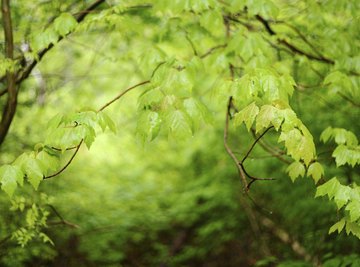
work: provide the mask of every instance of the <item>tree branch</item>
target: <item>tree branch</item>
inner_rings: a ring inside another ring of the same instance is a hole
[[[275,148],[270,147],[270,146],[263,142],[259,139],[258,142],[261,147],[266,151],[270,153],[271,155],[277,158],[283,162],[287,164],[288,164],[292,163],[286,159],[285,159],[281,156],[285,153],[282,151],[277,151],[273,149]],[[257,139],[255,132],[256,131],[252,129],[251,131],[253,135],[254,138]]]
[[[7,134],[16,111],[17,101],[16,76],[12,70],[7,70],[6,74],[8,98],[4,108],[0,124],[0,145],[2,144]],[[13,38],[13,34],[10,4],[9,5],[10,0],[2,0],[1,4],[2,18],[3,25],[4,29],[5,45],[5,58],[13,60],[14,49]]]
[[[146,80],[128,88],[122,92],[117,96],[113,99],[104,105],[99,109],[98,108],[98,112],[100,112],[106,108],[119,99],[127,93],[132,90],[142,85],[144,85],[150,83],[150,80]]]
[[[331,59],[326,58],[325,56],[321,55],[316,56],[306,52],[295,46],[287,42],[286,40],[278,38],[278,42],[284,45],[290,49],[294,53],[303,55],[309,58],[310,59],[322,62],[333,65],[335,64],[335,61]],[[255,15],[256,19],[262,23],[266,30],[270,35],[276,35],[276,33],[272,28],[269,23],[269,22],[259,15]],[[316,53],[320,53],[318,51],[314,50]],[[306,41],[307,45],[308,44],[310,42]]]
[[[65,165],[65,166],[55,173],[51,175],[47,176],[46,176],[42,179],[48,179],[56,176],[60,174],[67,169],[67,168],[71,163],[75,157],[79,150],[83,142],[83,140],[81,140],[79,144],[76,147],[76,149],[73,154],[69,160]]]
[[[5,237],[1,240],[0,241],[0,247],[4,245],[5,243],[11,239],[11,235],[9,235]]]
[[[35,67],[38,64],[48,51],[49,51],[55,46],[52,42],[48,47],[43,49],[44,50],[39,51],[37,55],[38,59],[33,61],[23,69],[21,73],[18,74],[18,77],[16,82],[19,84],[29,76],[31,72]],[[106,1],[104,0],[97,0],[86,9],[82,11],[76,16],[75,17],[76,21],[79,23],[84,20],[86,16],[98,7],[103,3]],[[62,40],[63,38],[64,37],[59,37],[58,42]],[[69,32],[66,36],[72,33],[73,32]]]
[[[74,228],[80,228],[80,226],[76,224],[69,222],[63,218],[60,214],[55,208],[53,205],[49,204],[48,205],[52,210],[55,214],[60,220],[59,222],[48,222],[48,225],[62,225],[60,224],[64,225]]]
[[[251,152],[257,143],[270,129],[274,128],[275,127],[271,126],[269,127],[258,137],[256,139],[251,146],[244,157],[243,156],[242,163],[244,163],[244,162],[248,157]]]
[[[218,49],[223,48],[224,48],[228,45],[226,44],[221,44],[223,45],[218,45],[211,48],[209,50],[203,54],[198,57],[203,58],[204,58],[211,54]]]
[[[99,108],[97,112],[101,112],[102,111],[112,104],[118,100],[126,94],[136,88],[143,85],[150,83],[150,79],[145,81],[141,82],[130,87],[121,92],[120,94],[104,105],[100,108]],[[75,149],[74,153],[73,154],[69,160],[65,165],[65,166],[55,173],[51,175],[46,176],[42,179],[47,179],[52,178],[60,174],[67,169],[68,166],[70,165],[77,154],[84,140],[80,140],[82,141],[76,146],[67,148],[66,150],[71,150]],[[156,67],[152,73],[151,77],[152,77],[161,65],[165,63],[166,62],[160,62]],[[53,147],[51,147],[55,150],[59,150],[59,148]]]
[[[232,103],[232,97],[230,97],[229,100],[227,108],[225,121],[224,134],[224,145],[227,152],[233,160],[235,164],[238,171],[239,176],[243,184],[243,186],[246,193],[248,190],[248,184],[246,179],[246,175],[243,170],[240,162],[235,155],[231,149],[228,144],[228,135],[229,125],[230,115]]]
[[[16,111],[17,101],[17,85],[19,85],[26,79],[27,79],[32,71],[45,55],[49,51],[55,46],[52,42],[48,47],[38,52],[37,57],[39,59],[32,61],[26,66],[15,73],[8,70],[6,75],[7,83],[7,89],[0,92],[0,97],[8,92],[8,97],[7,102],[4,108],[2,118],[0,124],[0,146],[3,142],[7,134],[11,124]],[[1,5],[5,40],[5,57],[13,60],[13,52],[14,48],[13,41],[13,34],[10,8],[9,4],[10,0],[1,0],[2,6]],[[74,17],[79,24],[85,17],[92,11],[106,1],[104,0],[97,0],[86,9]],[[25,60],[24,56],[18,60],[20,61]],[[59,37],[58,42],[61,41],[64,37]],[[68,36],[71,32],[67,34]]]
[[[232,108],[237,110],[233,103],[232,98],[230,96],[227,111],[225,126],[224,131],[224,143],[226,150],[231,157],[235,163],[237,167],[239,175],[243,183],[244,188],[247,189],[244,191],[248,192],[250,188],[250,187],[255,181],[260,180],[276,180],[273,178],[261,178],[250,175],[246,170],[244,166],[244,162],[248,157],[252,150],[256,144],[272,127],[270,127],[263,132],[255,141],[247,152],[243,159],[240,162],[237,158],[234,153],[229,146],[227,141],[228,139],[228,130],[231,111]],[[249,183],[247,182],[246,177],[250,179]]]

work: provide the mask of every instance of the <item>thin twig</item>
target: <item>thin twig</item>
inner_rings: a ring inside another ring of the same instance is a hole
[[[192,49],[195,56],[198,56],[198,53],[196,48],[194,44],[190,38],[187,32],[186,31],[185,36],[186,40],[188,41]]]
[[[77,146],[73,146],[73,147],[66,148],[65,150],[68,150],[66,151],[77,149]],[[62,149],[55,147],[52,146],[51,149],[58,151],[64,151]]]
[[[340,92],[336,92],[340,95],[339,96],[353,105],[357,107],[360,107],[360,104],[358,103],[357,103],[350,98],[344,94]]]
[[[284,39],[282,39],[278,38],[278,42],[284,45],[290,49],[294,53],[303,55],[309,58],[310,59],[322,62],[329,64],[335,64],[335,61],[331,59],[329,59],[322,55],[320,56],[316,56],[306,52],[302,50],[294,45],[291,44]],[[272,28],[269,23],[269,22],[259,15],[255,15],[256,19],[262,23],[266,30],[270,35],[276,35],[276,33]]]
[[[263,143],[260,139],[258,142],[261,147],[266,151],[268,152],[273,156],[277,158],[283,162],[287,164],[288,164],[292,163],[286,159],[285,159],[281,156],[285,154],[283,151],[279,151],[273,150],[275,149],[271,147],[264,142]],[[254,138],[256,139],[257,138],[254,130],[251,130],[252,133]]]
[[[78,145],[77,146],[77,147],[75,151],[69,160],[65,165],[65,166],[55,173],[51,175],[47,176],[46,176],[42,179],[48,179],[54,177],[58,175],[67,169],[67,168],[71,163],[75,157],[79,150],[83,142],[83,138]]]
[[[5,243],[11,239],[11,235],[9,235],[7,236],[1,240],[0,241],[0,247],[4,245]]]
[[[200,58],[204,58],[211,54],[215,51],[221,48],[224,48],[228,45],[226,44],[221,44],[223,45],[218,45],[211,48],[206,52],[204,54],[200,55]]]
[[[144,85],[150,83],[150,80],[146,80],[128,88],[122,92],[117,96],[113,99],[101,107],[98,111],[99,112],[103,110],[119,99],[127,93],[132,90],[142,85]]]
[[[227,152],[233,160],[235,164],[239,174],[239,176],[243,184],[243,186],[246,193],[248,190],[248,184],[246,179],[246,175],[241,167],[241,164],[231,149],[228,144],[228,135],[229,125],[230,115],[232,103],[232,97],[230,97],[229,100],[227,108],[225,121],[224,134],[224,145]]]
[[[0,90],[0,97],[6,94],[8,90],[6,87],[5,90],[4,88],[1,92]]]
[[[251,146],[242,160],[242,163],[244,163],[244,162],[248,157],[251,152],[257,143],[270,129],[274,128],[275,127],[271,126],[269,127],[258,137],[257,137]]]
[[[118,100],[126,94],[136,88],[143,85],[150,83],[150,80],[146,80],[130,87],[121,92],[120,94],[104,105],[100,108],[99,108],[97,112],[100,112]],[[83,140],[81,140],[81,141],[77,146],[68,148],[65,150],[69,150],[76,149],[71,157],[64,167],[57,172],[51,175],[47,176],[46,176],[42,179],[48,179],[56,176],[66,170],[66,169],[71,163],[75,157],[79,150],[83,142]],[[156,71],[159,67],[160,66],[166,62],[161,62],[161,63],[157,65],[152,74],[152,77]],[[52,147],[55,150],[59,150],[58,148]]]
[[[46,224],[51,225],[60,225],[60,224],[69,226],[73,228],[80,228],[80,226],[76,224],[70,222],[64,219],[56,209],[53,205],[49,204],[48,205],[59,219],[60,219],[60,222],[49,222]]]
[[[294,26],[286,22],[280,22],[282,23],[296,32],[301,39],[320,57],[324,57],[323,56],[318,50],[304,35],[301,31]]]

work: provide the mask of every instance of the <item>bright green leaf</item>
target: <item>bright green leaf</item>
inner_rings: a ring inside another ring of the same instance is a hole
[[[286,172],[288,172],[289,175],[292,181],[294,182],[296,178],[300,176],[303,177],[305,174],[305,168],[303,164],[299,162],[295,161],[287,167]]]
[[[249,131],[255,119],[259,112],[259,108],[256,106],[255,102],[252,102],[252,103],[237,113],[235,115],[234,121],[235,125],[239,125],[243,122],[244,122],[248,130]]]
[[[307,171],[307,175],[310,176],[312,176],[316,184],[319,181],[324,174],[324,170],[322,166],[319,162],[313,162],[309,167]]]

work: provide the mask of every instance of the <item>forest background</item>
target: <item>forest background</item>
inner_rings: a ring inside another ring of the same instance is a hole
[[[0,106],[2,110],[0,125],[0,266],[295,266],[360,267],[360,170],[359,122],[360,90],[360,5],[359,1],[271,0],[165,0],[143,1],[93,0],[35,1],[1,0],[0,83]]]

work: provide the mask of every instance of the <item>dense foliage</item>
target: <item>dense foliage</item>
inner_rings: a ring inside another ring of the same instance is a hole
[[[357,136],[359,132],[360,80],[360,1],[270,0],[168,0],[142,1],[92,0],[37,1],[1,0],[3,30],[0,51],[0,100],[2,111],[0,126],[0,184],[0,266],[345,266],[360,267],[360,146]]]

